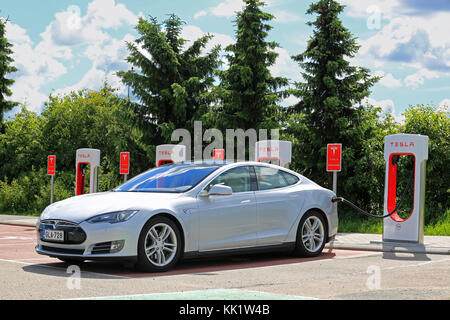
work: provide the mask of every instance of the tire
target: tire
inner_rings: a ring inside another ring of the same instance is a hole
[[[324,247],[326,242],[327,232],[327,226],[323,217],[319,212],[313,210],[304,214],[300,221],[298,228],[297,235],[295,250],[295,254],[302,257],[314,257],[320,255]]]
[[[181,234],[179,229],[173,221],[165,217],[161,216],[150,219],[143,228],[139,237],[138,246],[138,261],[136,267],[140,270],[146,272],[164,272],[173,268],[180,258],[182,247]]]

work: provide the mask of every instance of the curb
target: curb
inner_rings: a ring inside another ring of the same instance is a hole
[[[6,225],[21,226],[32,227],[36,227],[36,222],[32,223],[34,222],[23,221],[17,220],[13,220],[9,221],[0,221],[0,225]]]
[[[11,225],[20,226],[35,227],[37,223],[39,217],[35,216],[31,216],[9,215],[4,215],[0,214],[0,225]]]
[[[406,246],[402,243],[397,244],[387,243],[389,244],[376,245],[354,244],[336,244],[326,245],[325,248],[329,249],[354,250],[373,251],[377,252],[400,253],[430,254],[437,254],[450,255],[450,248],[436,247],[427,247],[422,245]]]

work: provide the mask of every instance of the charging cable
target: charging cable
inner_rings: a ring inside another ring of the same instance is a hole
[[[342,197],[335,197],[331,200],[333,203],[338,202],[336,203],[342,202],[347,204],[356,209],[358,213],[365,215],[369,217],[383,219],[392,216],[401,206],[404,200],[409,189],[414,176],[414,167],[410,175],[409,180],[403,192],[400,200],[396,205],[393,211],[385,215],[377,215],[371,214],[364,210],[356,206],[356,205]]]

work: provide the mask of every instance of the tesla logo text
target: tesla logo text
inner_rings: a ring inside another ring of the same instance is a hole
[[[264,147],[260,148],[261,153],[262,152],[266,152],[270,153],[271,152],[278,152],[279,150],[279,148],[277,147],[272,147],[274,148],[268,147]]]
[[[414,142],[391,142],[391,147],[401,147],[405,148],[414,147]]]
[[[169,156],[173,154],[173,152],[171,151],[159,151],[159,154],[162,155],[168,155]]]

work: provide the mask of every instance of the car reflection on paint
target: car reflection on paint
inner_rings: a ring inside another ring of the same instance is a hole
[[[73,197],[50,205],[42,213],[37,226],[38,236],[36,251],[41,254],[56,257],[67,262],[90,260],[132,260],[140,270],[151,272],[170,270],[180,259],[211,254],[259,252],[282,250],[302,256],[316,256],[321,253],[325,244],[333,238],[337,231],[338,218],[336,205],[330,200],[335,196],[332,191],[325,189],[298,173],[275,165],[252,162],[227,163],[223,162],[193,162],[155,168],[139,175],[111,191]]]

